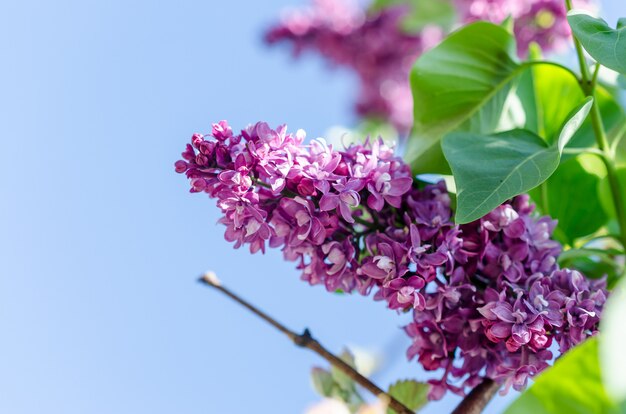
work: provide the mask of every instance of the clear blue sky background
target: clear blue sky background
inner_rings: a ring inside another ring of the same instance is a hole
[[[239,307],[194,281],[205,269],[214,269],[224,282],[295,329],[307,326],[334,351],[349,343],[387,353],[388,367],[374,377],[382,386],[397,378],[421,375],[416,363],[407,363],[403,354],[409,342],[399,328],[406,320],[369,299],[331,295],[300,282],[292,264],[283,262],[278,252],[252,256],[245,250],[234,250],[223,239],[214,202],[201,195],[189,195],[184,177],[174,174],[172,166],[192,132],[209,130],[211,122],[227,118],[237,129],[260,119],[306,129],[311,137],[323,134],[329,126],[353,122],[350,106],[354,81],[344,72],[330,72],[314,57],[294,64],[284,51],[266,49],[260,41],[260,33],[284,6],[302,4],[302,0],[226,1],[18,1],[0,4],[0,187],[5,196],[0,209],[0,412],[16,414],[179,413],[298,413],[317,399],[309,384],[309,368],[325,363],[311,353],[299,349]],[[604,3],[608,16],[626,15],[626,6],[619,0]],[[457,401],[453,397],[424,411],[428,413],[447,412]],[[505,399],[492,403],[492,412],[498,412]]]

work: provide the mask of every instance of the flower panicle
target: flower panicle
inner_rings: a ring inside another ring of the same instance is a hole
[[[285,259],[295,262],[302,279],[313,285],[323,285],[330,291],[356,292],[385,302],[390,309],[413,312],[413,321],[404,329],[413,342],[406,354],[430,370],[444,370],[443,378],[431,381],[430,399],[439,399],[447,390],[461,394],[487,377],[521,390],[528,379],[548,366],[552,359],[551,344],[557,343],[562,353],[596,332],[606,293],[604,280],[589,281],[577,271],[559,268],[556,261],[562,247],[550,237],[556,223],[548,217],[535,217],[527,196],[518,196],[471,224],[454,225],[450,198],[443,182],[421,186],[412,177],[410,168],[379,138],[338,150],[320,138],[305,144],[305,131],[288,133],[285,125],[273,129],[261,121],[235,134],[226,121],[215,123],[209,135],[194,134],[174,169],[188,177],[191,192],[203,192],[217,200],[226,239],[237,247],[248,245],[251,252],[265,251],[266,247],[281,248]]]

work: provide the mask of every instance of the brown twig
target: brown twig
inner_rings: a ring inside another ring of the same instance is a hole
[[[488,403],[493,397],[499,388],[501,386],[489,378],[486,378],[469,393],[454,410],[451,414],[480,414]]]
[[[221,292],[246,308],[264,320],[284,334],[298,346],[309,349],[316,353],[326,360],[332,365],[343,372],[360,385],[376,396],[383,399],[388,402],[388,406],[400,414],[415,414],[410,409],[387,393],[344,361],[329,351],[316,340],[306,328],[302,334],[295,333],[256,307],[228,289],[224,287],[213,273],[209,272],[201,277],[199,281]]]

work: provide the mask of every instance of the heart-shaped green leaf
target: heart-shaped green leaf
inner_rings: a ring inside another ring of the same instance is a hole
[[[414,105],[414,127],[407,145],[405,157],[415,173],[445,173],[449,171],[439,144],[442,137],[450,131],[459,130],[485,134],[493,133],[498,125],[503,111],[504,104],[516,77],[521,71],[521,67],[516,61],[516,47],[514,38],[504,27],[484,22],[477,22],[464,27],[453,33],[438,46],[421,55],[415,64],[410,76]]]
[[[624,254],[623,250],[612,248],[583,248],[585,247],[566,250],[559,255],[558,262],[559,266],[578,270],[588,278],[595,279],[606,277],[609,285],[617,279],[621,273],[621,269],[615,257]]]
[[[554,366],[548,369],[537,377],[533,385],[529,388],[506,410],[504,414],[615,414],[619,413],[616,405],[608,395],[603,385],[598,358],[598,338],[591,338],[568,352],[556,362]]]
[[[323,397],[333,397],[336,384],[330,372],[321,368],[313,368],[311,374],[311,378],[314,389]]]
[[[455,220],[459,224],[471,222],[483,216],[508,199],[528,191],[542,183],[550,177],[559,165],[561,152],[589,112],[594,100],[587,98],[569,116],[554,143],[550,145],[538,135],[526,130],[514,130],[493,135],[484,135],[462,132],[449,133],[442,142],[443,152],[452,169],[457,189],[457,208]]]
[[[574,34],[585,49],[595,60],[604,66],[623,74],[626,74],[626,27],[624,27],[626,19],[620,18],[616,29],[611,28],[604,20],[593,17],[578,10],[573,10],[568,13],[568,20]]]
[[[430,388],[429,384],[412,380],[401,380],[393,384],[389,387],[388,394],[390,395],[410,409],[414,411],[417,411],[425,405],[428,401],[427,395]],[[392,409],[388,409],[386,414],[396,414],[396,411]]]
[[[557,147],[548,145],[542,138],[527,130],[513,130],[504,133],[488,136],[462,132],[451,133],[444,138],[442,145],[444,154],[452,169],[457,188],[457,208],[455,221],[460,224],[471,222],[483,216],[511,197],[528,191],[545,181],[558,168],[560,156]]]

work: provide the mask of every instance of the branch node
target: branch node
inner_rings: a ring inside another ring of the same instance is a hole
[[[308,328],[305,328],[305,329],[302,334],[298,335],[296,335],[293,339],[294,344],[297,346],[302,347],[307,347],[308,344],[313,341],[312,335],[311,334]]]

